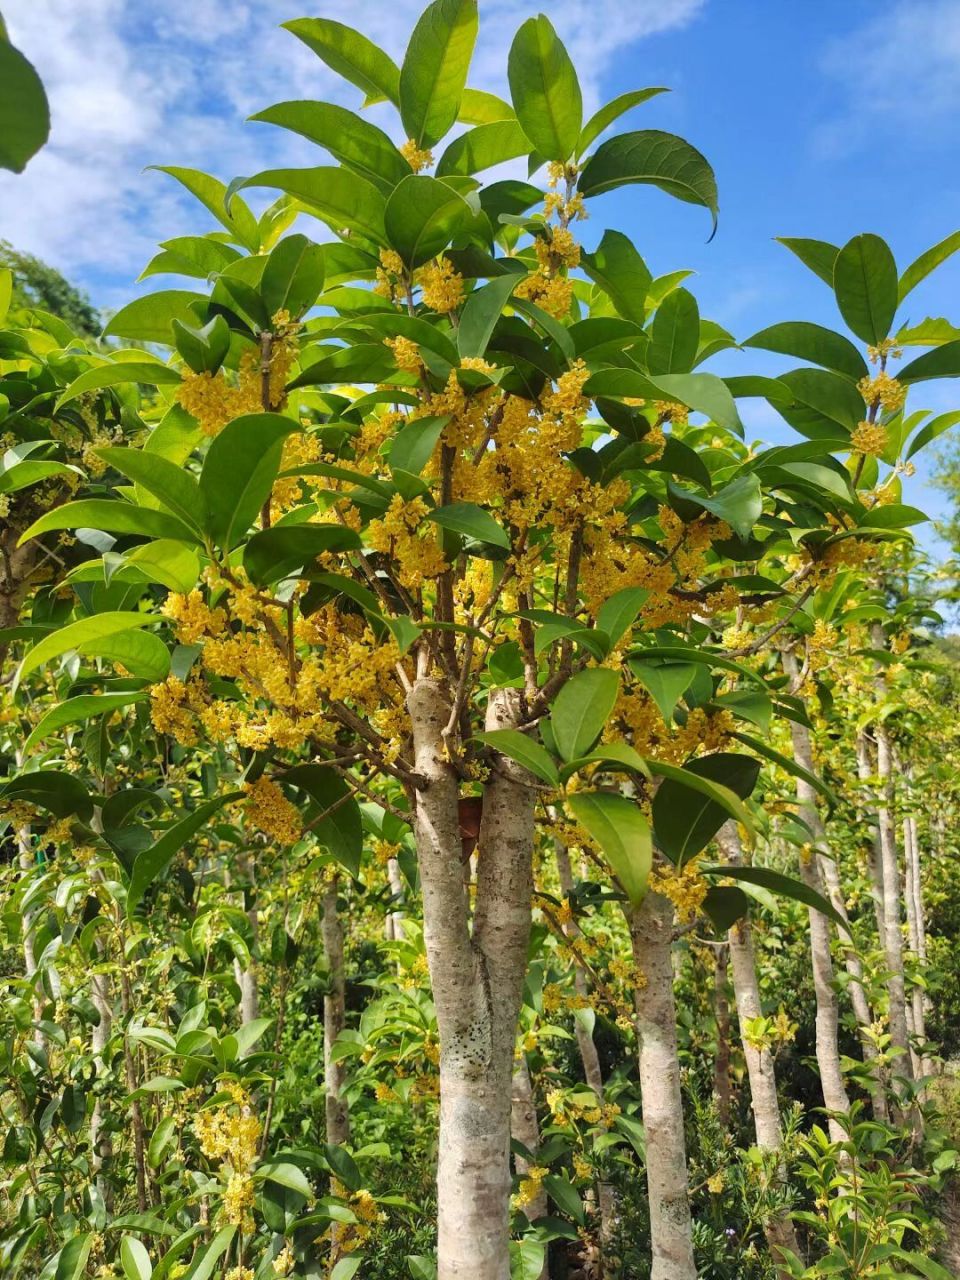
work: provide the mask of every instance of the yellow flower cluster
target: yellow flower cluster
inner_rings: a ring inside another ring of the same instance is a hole
[[[561,1010],[572,1011],[591,1007],[591,1002],[587,997],[565,989],[557,983],[546,983],[542,992],[543,1008],[545,1013],[549,1015]]]
[[[422,267],[417,274],[417,280],[420,285],[423,304],[430,310],[443,315],[455,311],[464,299],[463,279],[446,257],[440,257]]]
[[[209,1159],[222,1162],[222,1175],[227,1178],[221,1207],[226,1221],[248,1235],[254,1231],[253,1209],[255,1189],[250,1171],[257,1160],[261,1129],[259,1121],[251,1112],[249,1098],[240,1086],[234,1083],[224,1087],[232,1096],[232,1105],[199,1111],[194,1118],[193,1127],[203,1154]]]
[[[245,783],[243,788],[247,795],[245,810],[247,821],[280,845],[293,845],[302,835],[302,821],[299,811],[285,796],[277,783],[263,775],[252,783]]]
[[[559,1089],[549,1090],[546,1097],[547,1105],[553,1119],[560,1124],[573,1125],[580,1121],[607,1129],[611,1128],[621,1109],[616,1103],[602,1103],[591,1090],[580,1089],[572,1092]]]
[[[543,1186],[543,1181],[550,1171],[546,1168],[538,1166],[530,1166],[519,1184],[517,1192],[511,1197],[511,1204],[515,1209],[522,1210],[528,1207],[540,1197]]]
[[[407,139],[399,149],[415,174],[431,166],[434,162],[434,158],[430,149],[421,149],[414,139]]]
[[[676,425],[687,425],[689,417],[689,411],[688,407],[678,402],[660,400],[653,403],[659,422],[668,421]]]
[[[390,506],[382,519],[370,522],[367,538],[371,547],[390,556],[396,563],[398,580],[409,589],[417,589],[427,581],[436,578],[448,568],[441,549],[436,526],[425,521],[430,509],[422,498],[417,497],[408,501],[398,494],[391,499]]]
[[[212,609],[206,603],[200,590],[196,588],[186,595],[173,592],[169,593],[162,607],[162,612],[176,623],[177,640],[184,645],[192,645],[203,639],[221,634],[226,626],[227,616],[223,609],[218,608]]]
[[[269,354],[267,406],[263,401],[263,375],[260,351],[248,349],[241,358],[236,385],[228,381],[225,371],[195,373],[187,368],[177,389],[176,398],[183,408],[195,418],[206,435],[214,436],[236,417],[261,411],[266,407],[273,409],[281,408],[285,401],[285,390],[290,368],[297,354],[296,342],[290,334],[284,331],[274,336]],[[286,330],[289,320],[284,313],[278,313],[273,322],[279,330]]]
[[[888,444],[888,432],[887,427],[879,423],[872,423],[866,420],[862,420],[851,434],[851,450],[862,454],[878,456],[883,454]]]
[[[376,270],[376,281],[374,287],[374,293],[395,303],[402,296],[405,285],[406,271],[402,258],[396,251],[389,249],[380,249],[379,264]]]
[[[689,923],[699,914],[708,891],[709,885],[698,869],[697,860],[693,859],[679,868],[671,866],[655,867],[651,873],[648,886],[650,891],[659,893],[673,904],[678,920],[682,923]]]
[[[418,346],[413,340],[401,335],[384,338],[384,344],[392,351],[399,369],[403,371],[419,375],[423,369]]]
[[[886,338],[875,346],[871,345],[867,347],[869,360],[875,364],[889,357],[898,358],[902,356],[902,348],[898,346],[896,338]]]
[[[883,370],[871,377],[864,377],[858,384],[858,389],[864,400],[869,405],[878,404],[887,411],[896,411],[902,407],[906,399],[907,387]]]

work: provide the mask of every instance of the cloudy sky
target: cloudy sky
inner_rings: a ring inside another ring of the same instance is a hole
[[[673,89],[634,113],[626,127],[657,127],[683,134],[704,152],[717,170],[721,208],[719,233],[708,245],[708,214],[638,186],[601,198],[583,236],[589,244],[605,223],[630,233],[656,273],[689,266],[703,311],[742,338],[777,319],[838,320],[830,293],[773,240],[774,235],[809,235],[839,243],[866,229],[887,237],[901,266],[960,225],[960,0],[555,0],[540,0],[576,60],[588,109],[629,88],[660,84]],[[422,0],[354,0],[347,6],[297,0],[43,0],[0,0],[13,40],[36,63],[51,96],[52,141],[20,177],[0,175],[0,236],[52,262],[88,290],[97,306],[111,307],[166,280],[133,284],[160,239],[210,228],[208,216],[165,175],[143,171],[149,164],[179,164],[205,169],[226,180],[276,165],[326,162],[310,144],[244,117],[276,101],[301,97],[327,98],[358,107],[358,92],[342,86],[313,54],[278,25],[289,18],[323,15],[350,21],[399,59]],[[517,0],[481,0],[481,35],[471,83],[504,93],[504,57],[515,29],[536,7]],[[960,255],[910,298],[911,319],[945,314],[960,322]],[[776,419],[760,406],[747,420],[757,435],[778,436]],[[939,505],[921,474],[909,497],[931,511]],[[923,407],[952,408],[952,387],[926,396]],[[756,357],[733,353],[719,372],[736,372]],[[395,132],[381,107],[373,118]]]

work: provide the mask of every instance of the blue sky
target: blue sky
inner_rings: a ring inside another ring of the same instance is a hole
[[[871,230],[887,238],[901,266],[960,225],[960,0],[559,0],[541,5],[565,40],[581,72],[588,110],[629,88],[662,83],[672,89],[626,118],[625,128],[655,127],[681,133],[702,150],[716,169],[720,193],[720,229],[710,244],[708,215],[649,188],[633,187],[595,200],[583,237],[589,245],[607,224],[629,233],[656,273],[688,266],[703,312],[742,338],[779,319],[839,323],[830,291],[772,238],[778,235],[813,236],[840,243],[859,231]],[[357,107],[358,93],[342,86],[308,50],[278,26],[288,18],[319,14],[352,21],[399,59],[420,0],[355,0],[348,6],[286,0],[167,0],[156,6],[130,0],[6,0],[2,6],[14,41],[34,60],[50,90],[53,114],[52,142],[21,177],[0,176],[0,237],[46,258],[88,289],[97,305],[117,306],[135,290],[167,284],[162,277],[139,287],[133,283],[160,239],[210,228],[208,217],[161,174],[141,172],[151,163],[193,165],[229,178],[273,165],[324,163],[317,149],[268,126],[244,123],[245,116],[271,102],[298,97],[330,98]],[[537,7],[512,0],[481,0],[481,35],[472,83],[502,92],[505,53],[516,26]],[[960,323],[960,254],[910,297],[909,319],[942,314]],[[960,403],[960,384],[946,384],[911,396],[911,407],[942,410]],[[751,401],[744,416],[756,437],[787,438],[774,413]],[[926,483],[926,465],[907,488],[907,498],[936,515],[941,499]],[[732,353],[719,371],[753,371],[759,355]],[[303,229],[327,240],[325,227],[304,218]],[[379,107],[374,118],[390,128]]]

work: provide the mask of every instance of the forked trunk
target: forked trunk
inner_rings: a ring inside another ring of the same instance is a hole
[[[438,1174],[438,1280],[509,1280],[510,1120],[514,1048],[530,932],[534,791],[524,769],[499,756],[484,791],[472,931],[462,870],[458,779],[446,755],[443,733],[451,713],[443,687],[433,679],[418,679],[408,697],[417,772],[424,782],[415,795],[415,829],[424,903],[424,935],[440,1035],[440,1121]],[[519,695],[514,690],[493,690],[488,703],[487,729],[515,727],[519,718]]]
[[[664,896],[650,891],[640,906],[631,910],[629,918],[634,962],[645,978],[635,991],[636,1025],[639,1047],[639,1069],[645,1136],[646,1168],[651,1234],[652,1264],[651,1280],[698,1280],[693,1249],[676,1024],[672,956],[673,907]]]

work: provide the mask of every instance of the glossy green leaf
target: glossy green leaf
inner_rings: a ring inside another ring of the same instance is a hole
[[[777,241],[789,249],[811,270],[832,289],[834,282],[834,270],[836,259],[840,251],[838,246],[817,239],[790,237],[777,237]]]
[[[363,836],[360,810],[355,800],[351,799],[349,785],[330,768],[318,763],[300,765],[286,771],[280,780],[303,791],[325,816],[321,820],[311,819],[316,824],[313,829],[317,842],[324,847],[354,876],[358,875],[363,844]]]
[[[452,175],[470,175],[527,154],[532,146],[519,123],[513,118],[479,125],[463,134],[450,143],[440,158],[436,170],[437,178]]]
[[[697,504],[720,520],[725,521],[743,541],[747,539],[762,514],[763,504],[759,479],[755,474],[740,475],[710,496],[699,495],[687,490],[675,489],[686,499]]]
[[[704,849],[731,815],[742,821],[738,808],[731,808],[731,794],[738,802],[752,794],[760,769],[759,762],[749,756],[733,753],[719,752],[687,762],[679,772],[672,772],[663,779],[654,796],[652,813],[654,830],[658,845],[677,865],[682,865]],[[715,789],[700,789],[703,780],[714,784]],[[651,761],[651,768],[656,772],[658,766]]]
[[[313,1195],[313,1190],[308,1179],[301,1168],[289,1162],[277,1161],[267,1161],[258,1165],[255,1174],[256,1178],[273,1182],[296,1192],[309,1200]]]
[[[278,525],[254,534],[244,547],[243,564],[251,582],[261,587],[275,582],[302,568],[309,569],[316,557],[324,553],[359,549],[361,545],[359,536],[353,529],[330,523],[309,523],[305,524]]]
[[[377,186],[350,170],[338,167],[321,166],[303,169],[273,169],[263,171],[238,183],[239,188],[263,187],[279,189],[301,203],[307,211],[339,233],[345,229],[352,230],[375,244],[383,243],[385,198]]]
[[[644,661],[640,658],[632,658],[629,663],[630,669],[654,700],[666,724],[672,724],[674,710],[681,697],[693,681],[697,671],[696,664],[685,662],[665,662],[661,660]]]
[[[329,151],[337,160],[373,184],[388,191],[411,172],[409,164],[387,134],[375,125],[344,108],[330,103],[302,100],[279,103],[252,115],[252,120],[276,125],[297,133]],[[284,244],[282,239],[276,248]]]
[[[176,350],[194,373],[214,373],[218,371],[229,353],[231,338],[230,329],[223,315],[217,314],[205,325],[197,327],[186,325],[178,319],[173,319],[172,326]]]
[[[488,544],[509,550],[511,544],[507,533],[488,512],[475,504],[465,502],[452,504],[432,510],[426,518],[451,531],[479,542]]]
[[[582,95],[573,63],[548,18],[541,14],[522,23],[513,41],[508,58],[508,75],[514,111],[532,147],[543,160],[568,161],[576,151],[582,124]]]
[[[399,103],[402,122],[407,135],[419,147],[430,148],[443,138],[457,120],[478,29],[477,0],[435,0],[422,13],[412,33],[400,72],[399,85]]]
[[[387,241],[411,270],[434,257],[450,244],[470,215],[470,208],[459,194],[443,182],[429,176],[409,174],[395,189],[386,204],[384,222]]]
[[[821,912],[846,932],[848,924],[822,895],[798,880],[768,868],[763,867],[722,864],[724,865],[705,865],[702,869],[704,874],[731,878],[763,888],[779,896],[789,898]]]
[[[553,734],[562,758],[567,761],[582,757],[593,745],[605,726],[612,712],[619,693],[620,683],[617,673],[607,668],[591,668],[573,675],[561,689],[552,703],[550,722]]]
[[[939,377],[960,377],[960,340],[954,340],[937,347],[918,357],[897,373],[898,380],[907,385]]]
[[[602,144],[588,161],[580,176],[579,190],[586,197],[591,197],[624,185],[633,183],[652,184],[678,199],[703,206],[711,212],[715,229],[718,209],[716,181],[712,168],[702,154],[680,137],[657,130],[649,130],[619,135]]]
[[[29,160],[47,142],[50,128],[49,106],[42,82],[31,62],[5,38],[5,34],[0,26],[0,167],[21,174]]]
[[[232,792],[206,802],[171,826],[151,847],[140,852],[135,859],[127,893],[126,908],[128,916],[133,916],[148,889],[158,877],[166,871],[177,854],[225,804],[242,796],[243,792]]]
[[[749,913],[749,899],[742,890],[734,886],[711,885],[708,889],[703,904],[703,910],[719,933],[725,933],[739,920]]]
[[[868,366],[858,349],[844,336],[822,326],[807,322],[787,322],[774,325],[759,331],[741,345],[787,354],[834,371],[856,381],[869,375]]]
[[[642,325],[646,315],[648,294],[651,283],[651,275],[643,259],[629,238],[618,231],[605,230],[596,251],[581,253],[581,265],[586,274],[605,292],[621,317]]]
[[[195,530],[201,530],[205,522],[203,500],[197,481],[183,468],[155,453],[150,453],[127,447],[104,447],[95,451],[107,464],[138,484],[158,498],[169,511]]]
[[[650,340],[645,353],[645,363],[650,374],[655,377],[666,374],[686,374],[692,370],[698,351],[700,335],[700,318],[698,305],[693,295],[682,287],[671,292],[657,309],[652,325]]]
[[[280,311],[286,311],[294,319],[298,319],[316,303],[323,288],[325,276],[325,259],[323,247],[298,234],[283,237],[271,252],[264,267],[260,283],[260,292],[269,315],[274,316]]]
[[[638,905],[645,895],[652,863],[652,842],[650,826],[638,805],[623,795],[597,791],[578,791],[568,797],[568,804],[577,820],[598,845],[631,902]]]
[[[906,268],[899,279],[898,288],[899,299],[901,303],[915,287],[940,265],[960,249],[960,231],[955,231],[923,253]]]
[[[210,1280],[221,1257],[225,1254],[232,1242],[237,1228],[231,1225],[222,1228],[205,1247],[201,1248],[193,1264],[184,1275],[182,1280]]]
[[[58,629],[41,640],[23,658],[17,673],[18,685],[29,674],[64,654],[72,651],[89,652],[90,647],[118,633],[157,624],[158,616],[128,611],[116,611],[98,614],[76,621]]]
[[[555,786],[559,784],[559,772],[553,759],[541,745],[526,734],[514,729],[501,729],[475,734],[477,740],[515,761],[546,783]]]
[[[129,674],[152,683],[163,682],[170,672],[170,653],[164,641],[156,634],[141,630],[128,630],[87,645],[84,651],[87,656],[102,658],[123,667]]]
[[[669,91],[666,87],[658,86],[626,92],[604,105],[584,125],[579,138],[576,151],[578,157],[582,155],[596,139],[603,132],[617,119],[635,106],[640,105],[656,95]]]
[[[67,700],[53,707],[40,718],[23,745],[23,753],[28,756],[33,747],[65,726],[83,722],[95,716],[107,714],[150,698],[147,692],[106,692],[91,695],[81,695]]]
[[[382,49],[360,33],[341,23],[326,18],[301,18],[281,24],[302,41],[336,73],[364,91],[368,104],[385,99],[395,104],[399,104],[399,89],[400,69]]]
[[[92,811],[92,804],[86,788],[79,778],[58,770],[42,770],[34,772],[22,773],[0,787],[0,796],[7,800],[25,802],[48,810],[60,819],[75,814],[85,821],[89,821]]]
[[[917,431],[911,440],[905,454],[905,460],[909,460],[912,456],[927,444],[960,421],[960,411],[952,411],[933,418]]]
[[[264,413],[243,416],[230,422],[212,441],[201,472],[199,486],[206,505],[208,534],[218,546],[230,550],[245,535],[270,493],[279,468],[283,442],[290,433],[301,430],[299,423],[278,414]]]
[[[704,373],[659,374],[652,380],[665,398],[678,401],[705,415],[717,424],[739,435],[743,435],[743,427],[732,396],[722,380],[714,375]]]
[[[256,252],[261,245],[257,221],[249,207],[242,199],[234,196],[228,200],[228,188],[219,180],[200,171],[184,167],[154,165],[149,167],[174,178],[202,203],[207,210],[216,218],[239,243],[252,252]]]
[[[150,1280],[153,1270],[149,1255],[144,1245],[136,1238],[129,1236],[125,1236],[121,1238],[120,1251],[120,1261],[126,1280]]]
[[[493,93],[466,87],[463,92],[458,120],[464,124],[477,125],[492,123],[499,121],[515,119],[515,114],[511,105]]]
[[[207,307],[207,296],[200,293],[177,289],[160,291],[136,299],[113,314],[104,328],[104,335],[172,346],[174,342],[172,323],[176,319],[186,324],[196,323],[197,317],[196,306]]]
[[[177,517],[163,512],[109,499],[82,499],[53,509],[42,516],[21,535],[20,544],[51,530],[90,528],[112,533],[134,534],[152,538],[169,538],[195,544],[198,540],[196,534]]]
[[[597,628],[609,637],[611,645],[615,645],[632,625],[649,595],[648,591],[642,588],[628,587],[616,592],[605,600],[598,610],[596,621]]]
[[[57,1259],[53,1280],[79,1280],[85,1270],[86,1264],[94,1239],[94,1233],[84,1233],[72,1236],[61,1249]]]
[[[476,357],[483,356],[494,330],[513,291],[523,277],[511,273],[494,279],[472,292],[465,302],[457,331],[457,343],[461,357]]]
[[[732,736],[791,775],[802,778],[813,788],[825,797],[831,806],[835,806],[838,802],[834,793],[817,775],[802,767],[792,759],[775,750],[764,741],[735,730]]]
[[[395,436],[390,446],[389,461],[392,470],[404,471],[413,475],[420,475],[430,458],[440,438],[442,432],[449,420],[449,416],[431,416],[409,423]]]
[[[178,371],[158,362],[143,360],[138,362],[125,360],[100,365],[87,370],[71,382],[55,403],[58,410],[65,404],[89,391],[115,386],[137,384],[157,386],[178,384],[182,378]],[[161,340],[172,342],[172,336]]]
[[[851,330],[864,342],[876,345],[887,337],[892,326],[898,303],[898,279],[895,259],[887,244],[878,236],[866,233],[854,237],[839,251],[834,266],[834,289],[840,312]]]

